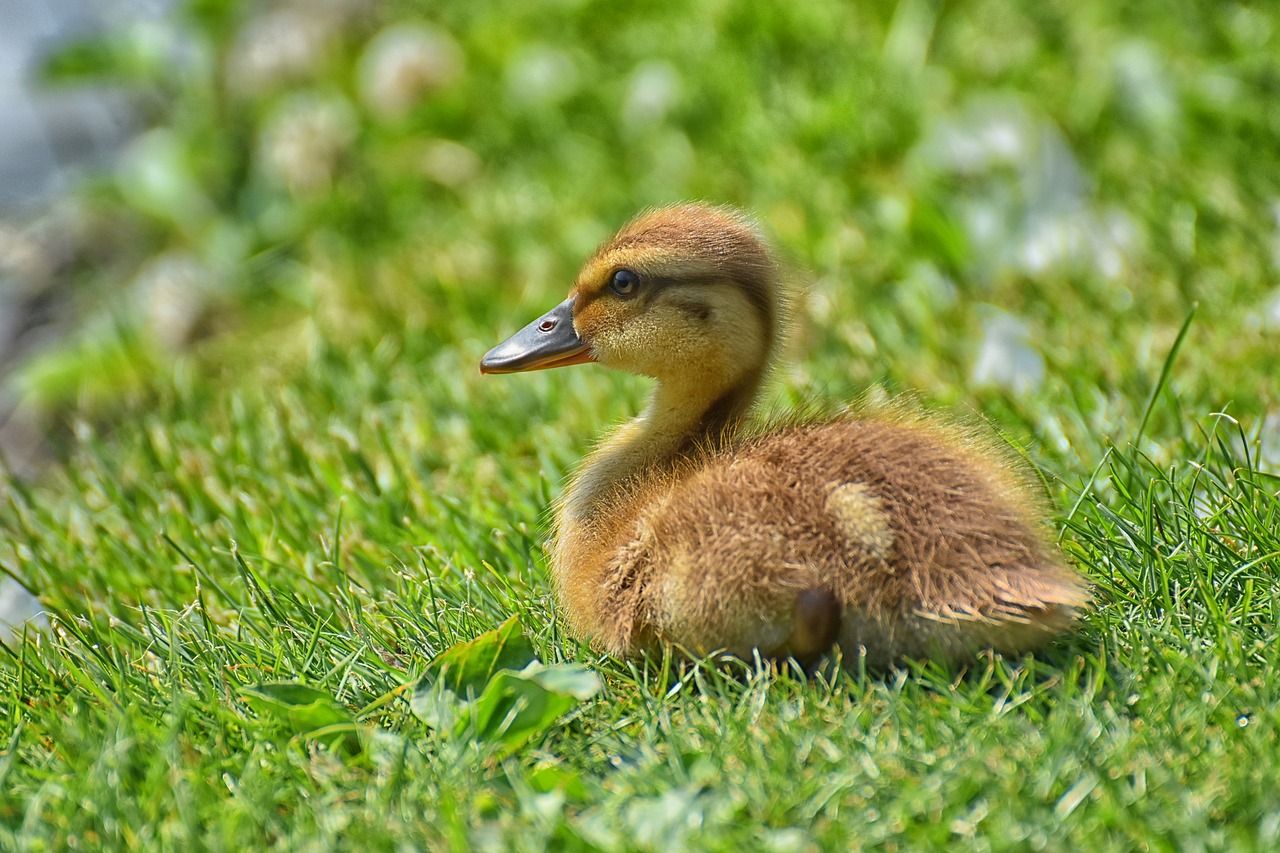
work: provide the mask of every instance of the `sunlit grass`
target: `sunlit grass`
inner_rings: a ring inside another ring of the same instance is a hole
[[[944,8],[904,1],[883,14],[834,4],[660,4],[630,8],[448,4],[431,21],[453,34],[466,60],[459,75],[399,120],[375,112],[353,82],[362,48],[384,23],[412,14],[400,4],[352,24],[307,74],[218,102],[200,77],[171,80],[172,135],[205,202],[170,209],[136,188],[99,189],[93,215],[129,223],[136,236],[111,264],[79,271],[87,333],[30,365],[16,380],[58,439],[64,460],[34,482],[0,482],[0,564],[39,595],[53,626],[0,651],[0,846],[327,847],[840,849],[859,846],[998,848],[1272,848],[1280,838],[1280,498],[1275,299],[1280,124],[1273,102],[1280,18],[1245,6],[965,3]],[[804,284],[792,350],[768,399],[773,408],[829,407],[863,396],[914,394],[922,406],[991,425],[1024,451],[1052,498],[1061,546],[1093,583],[1096,604],[1079,633],[1033,659],[984,658],[964,673],[929,666],[807,679],[766,668],[604,660],[562,633],[545,572],[546,508],[568,470],[603,429],[636,411],[645,384],[591,367],[518,377],[479,377],[479,355],[563,295],[583,254],[638,207],[690,197],[738,203],[761,217]],[[429,729],[410,713],[406,690],[434,656],[519,614],[540,660],[589,662],[604,677],[604,692],[504,760]],[[324,191],[310,195],[273,182],[254,152],[279,106],[299,90],[347,99],[355,127]],[[358,758],[286,733],[244,701],[245,686],[300,681],[328,692],[374,734]],[[189,341],[167,342],[136,308],[137,268],[178,250],[216,282]],[[481,165],[451,185],[421,169],[425,139],[465,145]],[[994,317],[1001,318],[1019,381],[973,375]],[[231,36],[208,23],[210,43],[228,52]]]

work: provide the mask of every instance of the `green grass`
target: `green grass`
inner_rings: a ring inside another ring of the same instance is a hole
[[[119,245],[83,260],[74,275],[85,334],[30,363],[12,380],[59,441],[63,460],[36,481],[0,480],[0,565],[41,596],[53,626],[0,651],[0,848],[298,848],[615,849],[1028,849],[1272,849],[1280,840],[1280,464],[1275,445],[1280,330],[1266,316],[1277,282],[1280,184],[1280,17],[1262,7],[1170,3],[910,3],[853,13],[843,3],[733,4],[444,4],[417,10],[455,34],[466,71],[402,119],[381,120],[366,109],[354,82],[361,48],[382,23],[414,14],[406,3],[348,25],[313,68],[291,81],[235,95],[220,85],[241,20],[218,3],[198,3],[210,66],[163,76],[171,183],[139,188],[134,172],[85,191],[86,217]],[[475,365],[486,348],[562,297],[583,254],[637,208],[684,197],[737,203],[758,213],[808,285],[792,355],[769,399],[777,409],[912,392],[930,409],[990,420],[1042,474],[1064,550],[1094,584],[1096,605],[1077,634],[1032,659],[984,658],[963,673],[930,666],[807,680],[783,670],[601,659],[562,633],[545,571],[546,505],[595,435],[638,408],[645,384],[589,366],[530,376],[480,378]],[[419,722],[405,690],[440,652],[495,627],[518,613],[541,660],[589,662],[605,689],[508,757]],[[282,103],[300,91],[345,99],[354,125],[327,189],[312,196],[272,183],[254,147]],[[136,308],[135,270],[165,251],[192,259],[210,281],[197,339],[173,351]],[[1064,201],[1037,184],[1036,156],[963,169],[946,163],[947,127],[994,116],[1039,152],[1061,143],[1080,172]],[[365,749],[355,756],[300,736],[245,699],[246,686],[301,681],[331,695],[362,723]],[[1042,382],[1018,392],[971,381],[992,305],[1020,319],[1045,368]],[[1020,223],[1047,208],[1075,214],[1076,253],[1040,268],[1019,260]],[[449,187],[419,170],[425,139],[454,139],[479,157],[480,170]],[[624,107],[643,63],[679,80],[665,112]],[[538,94],[522,94],[513,68],[569,63],[577,71]],[[82,61],[152,76],[124,42]],[[1124,214],[1118,273],[1094,262],[1115,213]],[[997,218],[995,243],[969,225],[976,204]]]

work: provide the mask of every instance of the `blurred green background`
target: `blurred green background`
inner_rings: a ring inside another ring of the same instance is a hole
[[[201,0],[180,8],[163,27],[150,20],[60,51],[45,68],[52,86],[109,81],[137,91],[152,127],[129,144],[115,169],[78,195],[67,225],[45,239],[75,241],[57,275],[74,286],[75,331],[22,364],[9,380],[44,425],[73,411],[111,418],[172,378],[175,360],[224,377],[250,374],[266,361],[287,375],[315,333],[338,346],[392,339],[420,362],[453,352],[462,365],[566,289],[578,261],[625,219],[645,206],[692,198],[737,204],[755,213],[777,238],[809,288],[804,361],[795,384],[842,399],[877,381],[949,400],[972,399],[975,386],[1110,392],[1155,370],[1192,305],[1200,303],[1187,370],[1174,377],[1265,416],[1255,363],[1275,356],[1280,316],[1280,166],[1276,19],[1264,6],[1184,2],[1105,4],[993,2],[853,4],[630,3],[247,3]]]

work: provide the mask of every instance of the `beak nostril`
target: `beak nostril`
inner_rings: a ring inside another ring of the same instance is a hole
[[[540,321],[538,328],[540,332],[548,332],[554,329],[558,322],[552,318],[548,318]]]

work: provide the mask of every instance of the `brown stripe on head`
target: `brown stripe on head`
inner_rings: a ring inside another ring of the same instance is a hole
[[[779,334],[780,314],[778,287],[779,270],[773,254],[755,224],[737,210],[700,203],[687,203],[645,211],[626,224],[615,236],[603,243],[581,271],[574,290],[585,299],[591,299],[617,269],[633,269],[658,285],[696,285],[700,282],[728,281],[738,286],[760,316],[769,339],[767,350],[772,348]]]

